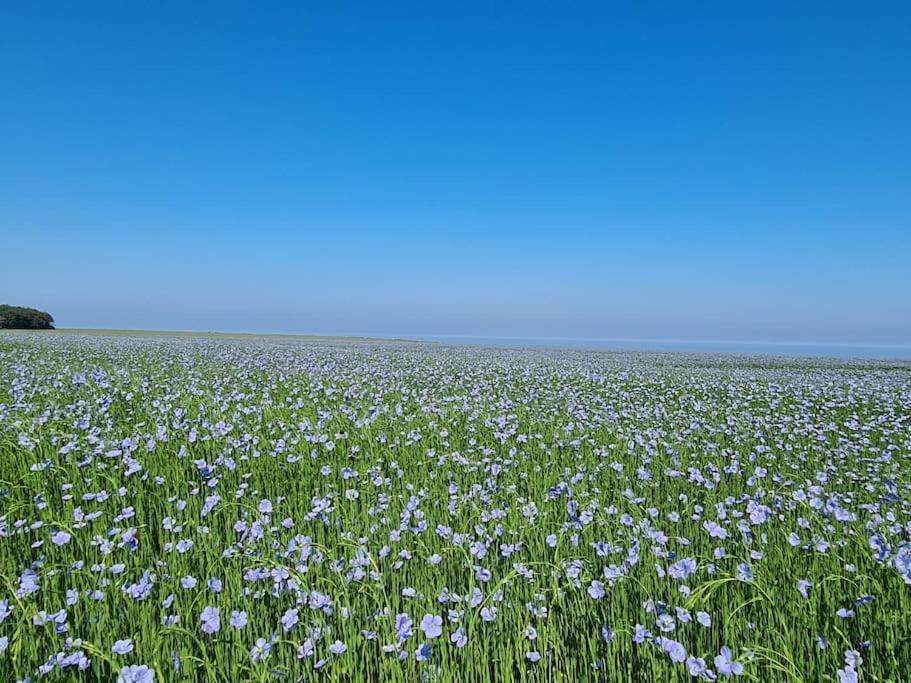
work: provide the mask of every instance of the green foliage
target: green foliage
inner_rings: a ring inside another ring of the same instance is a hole
[[[0,304],[0,329],[54,329],[54,320],[51,314],[31,308]]]

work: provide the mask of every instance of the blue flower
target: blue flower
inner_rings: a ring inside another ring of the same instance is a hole
[[[220,502],[221,498],[218,494],[214,494],[206,497],[205,502],[201,510],[200,516],[204,518],[213,510],[216,505]]]
[[[859,651],[855,650],[846,650],[844,654],[844,660],[847,666],[854,669],[859,668],[863,661],[862,657]]]
[[[685,580],[696,571],[697,565],[696,561],[691,558],[684,558],[671,565],[668,569],[668,574],[673,578],[679,580]]]
[[[59,530],[52,535],[51,539],[53,544],[57,546],[62,546],[68,544],[72,538],[71,534],[63,530]]]
[[[464,648],[467,643],[467,637],[462,627],[458,627],[450,636],[450,641],[458,648]]]
[[[133,651],[134,647],[131,639],[125,639],[121,640],[117,640],[111,648],[112,653],[116,654],[121,655],[127,654]]]
[[[19,582],[19,588],[16,592],[16,597],[21,598],[39,591],[40,589],[40,577],[33,569],[29,568],[24,571],[20,577]]]
[[[281,623],[285,632],[290,632],[299,622],[299,610],[295,608],[289,608],[281,618]]]
[[[122,668],[117,679],[117,683],[154,683],[155,674],[154,670],[145,665],[130,665]]]
[[[660,640],[660,644],[662,648],[668,655],[673,662],[678,663],[682,663],[686,660],[687,656],[686,650],[682,644],[672,639],[662,637]]]
[[[640,624],[636,624],[634,628],[633,643],[640,644],[647,640],[650,640],[653,636],[650,631]]]
[[[675,630],[676,626],[674,618],[670,615],[665,613],[660,615],[656,620],[656,624],[661,631],[665,633],[669,633]]]
[[[737,577],[740,581],[749,582],[753,580],[754,576],[753,572],[751,568],[748,564],[744,562],[738,565]]]
[[[711,521],[706,521],[703,525],[706,530],[712,538],[717,538],[723,540],[728,537],[728,533],[726,529],[715,522]]]
[[[263,638],[258,638],[250,652],[251,659],[255,662],[260,662],[270,657],[272,651],[273,643],[271,640],[267,640]]]
[[[418,662],[422,662],[430,659],[432,656],[433,647],[431,643],[424,643],[415,650],[415,657]]]
[[[436,615],[426,614],[422,619],[420,626],[421,629],[427,638],[432,639],[439,637],[442,633],[442,617]]]
[[[838,669],[837,672],[839,683],[858,683],[859,679],[856,670],[849,666],[847,666],[843,669]]]
[[[412,634],[413,622],[407,613],[401,613],[396,616],[396,622],[395,624],[397,637],[400,643],[410,638]]]
[[[893,560],[893,564],[905,583],[911,585],[911,544],[903,544],[898,550]]]
[[[709,680],[714,680],[714,674],[707,667],[706,661],[702,658],[698,658],[691,656],[689,656],[686,661],[687,669],[691,676],[705,678]]]
[[[296,654],[297,658],[301,659],[308,658],[308,659],[313,657],[315,650],[314,643],[312,638],[307,638],[301,645],[298,649]]]
[[[714,663],[720,674],[727,676],[740,676],[743,672],[743,665],[733,660],[731,649],[724,645],[720,650],[720,654],[715,656]]]
[[[200,618],[202,623],[201,630],[205,633],[210,635],[216,633],[220,630],[220,612],[219,608],[208,606],[203,609]]]

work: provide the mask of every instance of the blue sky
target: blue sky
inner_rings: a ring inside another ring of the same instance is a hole
[[[0,25],[0,235],[6,252],[0,267],[0,300],[49,309],[63,326],[353,333],[768,340],[911,343],[911,47],[908,3],[521,3],[357,3],[35,3],[7,7]]]

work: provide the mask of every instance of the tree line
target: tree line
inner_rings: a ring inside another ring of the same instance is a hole
[[[54,320],[51,314],[31,308],[0,304],[0,329],[54,329]]]

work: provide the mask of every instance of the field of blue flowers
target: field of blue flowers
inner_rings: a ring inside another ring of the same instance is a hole
[[[427,345],[223,339],[39,335],[0,335],[0,681],[512,681],[908,681],[911,671],[911,365],[717,356],[477,349]]]

